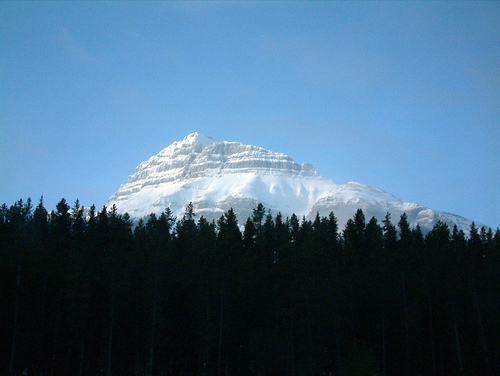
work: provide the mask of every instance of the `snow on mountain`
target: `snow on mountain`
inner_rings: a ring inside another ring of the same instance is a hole
[[[153,213],[159,214],[169,207],[177,218],[183,216],[187,203],[192,202],[197,216],[202,215],[209,220],[217,219],[228,209],[233,208],[241,224],[251,215],[254,208],[261,203],[275,215],[280,211],[285,218],[294,213],[298,216],[313,219],[317,213],[326,217],[332,210],[339,221],[339,228],[343,229],[348,219],[360,208],[364,211],[367,221],[374,215],[380,222],[389,211],[394,223],[398,223],[401,213],[406,212],[411,226],[420,225],[423,231],[429,231],[438,220],[446,222],[451,227],[455,224],[466,232],[470,227],[471,221],[456,215],[438,212],[416,204],[406,203],[388,193],[376,188],[353,182],[341,185],[320,176],[312,165],[305,163],[300,165],[287,155],[238,142],[218,142],[210,137],[194,133],[169,146],[139,165],[136,170],[108,201],[107,206],[115,205],[120,213],[128,212],[131,217],[138,219]]]

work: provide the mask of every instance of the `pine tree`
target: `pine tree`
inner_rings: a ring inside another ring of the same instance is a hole
[[[238,256],[240,256],[242,251],[242,236],[238,226],[238,222],[235,213],[231,207],[218,221],[217,226],[218,230],[217,239],[218,265],[220,272],[220,278],[219,325],[218,364],[218,374],[221,375],[223,368],[229,370],[231,365],[231,359],[236,359],[235,348],[230,345],[235,332],[235,328],[228,319],[234,312],[234,307],[231,288],[236,287],[236,268]]]
[[[392,250],[394,253],[396,249],[397,233],[395,226],[392,224],[391,219],[391,213],[387,212],[385,217],[383,221],[382,220],[383,225],[384,239],[384,246],[386,250]]]

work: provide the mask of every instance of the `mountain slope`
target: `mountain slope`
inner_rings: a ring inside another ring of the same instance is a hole
[[[467,231],[470,227],[471,221],[455,215],[438,212],[416,204],[405,203],[388,193],[376,188],[352,182],[341,186],[320,176],[312,165],[305,163],[301,165],[285,154],[277,153],[258,147],[235,142],[218,142],[211,138],[197,133],[193,133],[169,146],[138,166],[135,172],[107,202],[107,206],[116,205],[120,213],[128,212],[132,218],[142,218],[153,212],[159,214],[169,207],[177,218],[182,216],[188,203],[193,203],[196,214],[211,220],[219,217],[230,208],[234,210],[242,224],[251,215],[254,208],[261,203],[274,214],[281,212],[285,218],[293,213],[300,217],[314,218],[318,212],[323,217],[333,211],[339,221],[340,230],[344,227],[347,220],[360,208],[364,211],[367,220],[373,216],[382,221],[387,212],[391,213],[392,220],[396,223],[403,212],[407,213],[411,226],[419,225],[427,232],[439,220]]]

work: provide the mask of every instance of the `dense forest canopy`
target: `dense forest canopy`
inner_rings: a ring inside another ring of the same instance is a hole
[[[29,199],[0,207],[0,375],[432,375],[500,375],[500,230],[471,227],[469,235],[439,221],[425,236],[419,228],[411,228],[404,213],[395,227],[388,214],[381,223],[359,211],[339,230],[335,214],[310,220],[273,215],[260,204],[249,219],[238,219],[230,209],[214,223],[196,215],[189,204],[182,219],[175,219],[169,209],[133,224],[128,215],[117,214],[116,207],[84,210],[78,201],[72,207],[63,199],[48,213],[41,200],[35,208]]]

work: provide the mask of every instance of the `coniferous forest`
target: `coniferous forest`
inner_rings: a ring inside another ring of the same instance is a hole
[[[72,207],[63,199],[49,213],[41,200],[35,208],[29,199],[0,207],[0,375],[13,375],[339,375],[500,375],[500,230],[471,227],[468,235],[439,221],[428,234],[410,226],[404,214],[392,224],[389,214],[382,223],[358,210],[342,230],[333,212],[327,217],[317,216],[314,221],[272,214],[259,204],[248,219],[238,219],[230,209],[214,223],[197,217],[190,204],[183,218],[177,221],[168,210],[135,223],[112,208],[84,210],[77,201]]]

